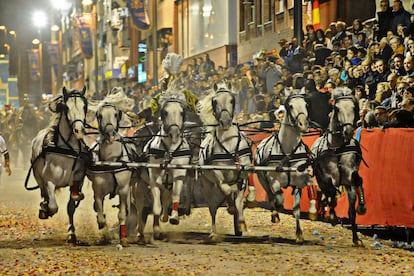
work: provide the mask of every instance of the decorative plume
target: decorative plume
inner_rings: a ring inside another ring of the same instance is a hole
[[[176,74],[180,73],[180,69],[183,63],[183,58],[179,55],[175,53],[168,53],[164,59],[163,58],[162,65],[163,69],[169,74],[178,75]]]

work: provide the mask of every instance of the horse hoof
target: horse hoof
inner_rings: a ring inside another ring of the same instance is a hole
[[[168,215],[163,215],[162,217],[161,215],[160,221],[164,223],[168,222]]]
[[[145,239],[146,238],[142,235],[138,238],[137,243],[139,245],[145,245],[146,244]]]
[[[174,225],[178,225],[179,223],[179,218],[177,217],[171,217],[169,220],[170,224]]]
[[[71,196],[72,200],[76,201],[80,201],[84,199],[84,195],[83,193],[79,193],[77,194],[71,194]]]
[[[255,208],[257,206],[256,201],[247,201],[246,206],[249,208]]]
[[[357,209],[357,213],[360,215],[364,215],[367,211],[366,205],[365,204],[361,204],[359,205],[358,205]]]
[[[48,215],[46,211],[41,209],[40,211],[39,209],[39,219],[48,219],[49,216]]]
[[[240,222],[239,225],[239,229],[241,233],[242,231],[242,233],[247,231],[247,227],[245,222]]]
[[[316,221],[318,218],[318,214],[316,213],[309,213],[308,215],[310,220],[312,221]]]
[[[77,239],[75,234],[69,234],[68,237],[67,242],[74,245],[77,243]]]
[[[166,241],[166,236],[162,233],[156,233],[158,234],[154,234],[154,240],[165,241]]]
[[[295,241],[297,244],[303,244],[304,242],[304,240],[302,236],[298,237],[297,237]]]
[[[127,238],[123,238],[120,240],[120,244],[124,247],[129,247],[129,242]]]
[[[191,209],[190,208],[186,208],[184,211],[184,215],[189,216],[191,213]]]
[[[271,222],[274,223],[279,223],[280,221],[280,219],[279,214],[272,214],[271,217]]]
[[[231,215],[232,215],[236,214],[237,210],[235,206],[230,206],[227,208],[227,212]]]
[[[359,240],[353,241],[353,245],[356,247],[364,247],[364,245],[362,241],[363,240],[357,239]]]

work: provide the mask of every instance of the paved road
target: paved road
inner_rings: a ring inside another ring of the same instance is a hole
[[[27,191],[23,188],[26,171],[14,168],[12,177],[2,175],[0,187],[0,275],[27,274],[31,275],[54,274],[72,274],[85,275],[95,273],[105,275],[270,275],[278,274],[283,275],[300,274],[309,275],[338,274],[343,275],[370,274],[381,275],[413,274],[414,255],[411,251],[392,248],[393,242],[360,235],[366,247],[352,247],[350,230],[339,226],[334,227],[325,223],[302,220],[305,242],[302,246],[294,243],[294,221],[290,215],[282,214],[281,224],[271,224],[269,212],[259,208],[245,210],[248,232],[241,237],[232,236],[232,219],[222,208],[218,214],[217,223],[221,239],[215,243],[206,242],[209,231],[210,219],[206,208],[194,209],[191,215],[181,221],[179,226],[162,225],[168,237],[168,241],[156,241],[145,246],[133,244],[129,247],[120,248],[116,239],[117,227],[112,228],[108,233],[112,240],[111,244],[103,246],[96,245],[103,235],[97,228],[90,185],[86,182],[85,187],[86,198],[81,204],[75,218],[78,238],[85,246],[71,246],[65,243],[67,220],[65,210],[65,200],[69,194],[66,190],[58,194],[60,210],[53,218],[44,221],[37,218],[40,199],[39,191]],[[116,210],[110,207],[117,202],[113,200],[106,203],[107,218],[110,226],[116,226]],[[147,228],[148,236],[151,229]]]

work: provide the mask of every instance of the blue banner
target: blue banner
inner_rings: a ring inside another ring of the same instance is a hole
[[[84,15],[80,15],[76,16],[76,20],[77,26],[79,30],[79,39],[81,50],[83,57],[87,59],[91,59],[93,55],[93,50],[92,35],[91,31],[92,21],[92,14],[82,14]]]
[[[40,73],[41,75],[40,68],[40,61],[39,50],[37,49],[32,49],[28,51],[29,64],[30,68],[30,75],[32,80],[36,81],[40,79]]]
[[[150,26],[149,19],[148,20],[147,10],[145,6],[145,0],[129,0],[129,8],[133,24],[136,28],[143,30],[148,30]]]
[[[57,42],[51,42],[47,44],[47,52],[48,50],[50,64],[54,73],[56,77],[59,75],[58,68],[59,49],[59,46]]]

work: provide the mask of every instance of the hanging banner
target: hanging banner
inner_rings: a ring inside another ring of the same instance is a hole
[[[39,50],[37,49],[30,49],[32,50],[28,50],[29,66],[30,66],[29,70],[30,72],[30,76],[32,80],[36,81],[40,79],[41,72],[40,71],[40,61]]]
[[[59,50],[59,46],[57,42],[49,42],[47,45],[47,50],[49,55],[49,59],[52,70],[57,78],[58,74],[58,64]]]
[[[320,13],[319,4],[319,0],[313,0],[312,5],[312,22],[314,26],[315,31],[316,30],[320,28]]]
[[[79,32],[79,39],[81,50],[83,57],[87,59],[91,59],[93,55],[93,51],[92,34],[91,32],[93,19],[91,14],[86,13],[82,15],[75,16],[76,20],[76,24],[78,28]]]
[[[150,26],[149,19],[147,14],[147,10],[145,4],[145,0],[129,0],[128,4],[133,24],[136,28],[143,30],[148,30]]]

